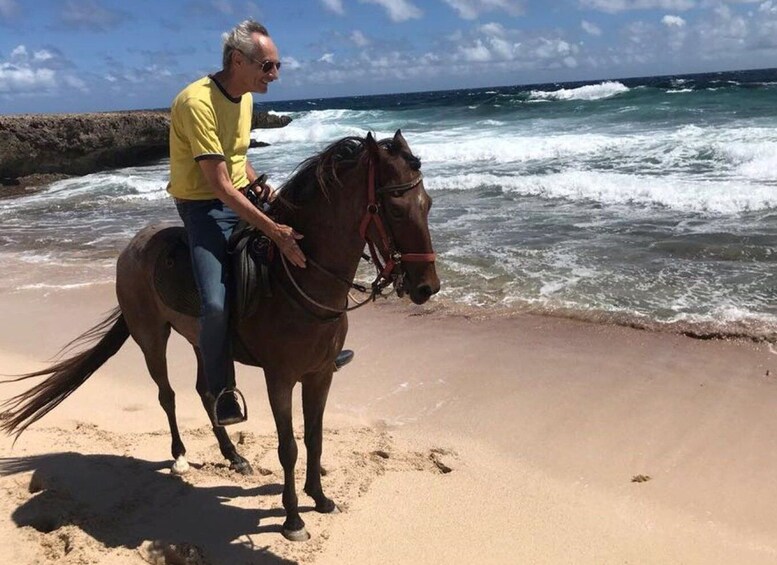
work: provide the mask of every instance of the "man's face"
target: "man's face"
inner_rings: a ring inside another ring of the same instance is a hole
[[[241,74],[245,81],[245,87],[247,91],[261,93],[267,93],[269,83],[277,79],[279,70],[277,66],[279,62],[279,57],[277,49],[271,38],[254,32],[253,36],[255,45],[257,46],[255,53],[251,54],[242,54]]]

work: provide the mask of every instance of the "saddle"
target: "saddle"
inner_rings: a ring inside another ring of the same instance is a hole
[[[268,266],[272,260],[274,248],[269,240],[260,232],[241,221],[236,227],[228,243],[228,250],[231,256],[230,284],[229,289],[233,320],[238,320],[249,316],[254,313],[260,299],[272,297]],[[186,233],[182,227],[170,228],[179,232],[168,238],[166,246],[159,254],[154,267],[153,276],[154,286],[163,303],[176,312],[195,317],[200,315],[201,303],[192,271],[190,254]]]

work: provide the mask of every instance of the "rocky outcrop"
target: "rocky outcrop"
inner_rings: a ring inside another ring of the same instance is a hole
[[[270,114],[266,112],[254,112],[252,119],[252,129],[266,129],[283,127],[289,124],[293,120],[289,116]]]
[[[82,175],[107,169],[137,165],[161,159],[169,155],[168,141],[169,115],[168,110],[103,113],[0,116],[0,183],[7,186],[28,186],[39,183],[34,179],[52,178],[46,175]],[[289,117],[257,112],[253,118],[252,129],[283,127],[291,121]]]

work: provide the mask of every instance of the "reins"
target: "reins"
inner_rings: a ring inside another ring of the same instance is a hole
[[[310,303],[323,310],[341,315],[359,308],[372,301],[376,300],[378,296],[387,297],[403,286],[404,272],[401,265],[405,262],[435,262],[436,256],[435,252],[423,253],[403,253],[397,250],[390,229],[390,223],[384,221],[381,211],[382,207],[377,197],[390,192],[402,193],[415,187],[424,179],[421,172],[408,182],[384,186],[376,188],[374,159],[370,155],[368,163],[367,194],[368,200],[364,216],[359,227],[360,236],[364,239],[369,249],[371,261],[375,266],[377,275],[371,286],[368,297],[363,301],[348,307],[348,297],[344,308],[337,308],[322,304],[307,294],[300,286],[292,274],[284,255],[280,252],[280,259],[287,276],[298,293]],[[308,262],[322,272],[355,290],[364,293],[368,292],[365,286],[349,281],[331,272],[309,257]],[[379,237],[379,246],[374,242],[368,233],[370,225],[374,225]],[[383,290],[393,282],[395,287],[391,293],[383,294]],[[307,310],[317,317],[322,318],[314,312]],[[400,273],[394,273],[398,269]]]

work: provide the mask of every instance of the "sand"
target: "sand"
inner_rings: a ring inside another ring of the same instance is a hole
[[[71,397],[13,443],[9,437],[0,439],[0,562],[13,564],[272,563],[336,564],[435,563],[651,563],[777,563],[777,350],[768,344],[697,340],[681,336],[533,316],[477,319],[451,315],[436,306],[417,308],[396,301],[354,312],[347,344],[358,352],[354,362],[335,376],[325,421],[323,487],[342,509],[338,515],[318,515],[305,495],[299,495],[311,541],[293,544],[280,536],[282,475],[262,375],[258,370],[240,366],[237,378],[250,403],[250,421],[228,429],[257,473],[249,478],[234,474],[221,457],[194,388],[194,358],[181,338],[171,339],[169,363],[182,433],[193,469],[184,477],[171,476],[170,433],[136,344],[130,342]],[[0,294],[0,373],[19,373],[39,368],[65,343],[95,323],[115,304],[110,284],[56,291],[42,289]],[[296,486],[303,485],[305,454],[301,439]],[[1,384],[0,398],[8,398],[22,386]],[[302,434],[298,395],[295,425]]]

